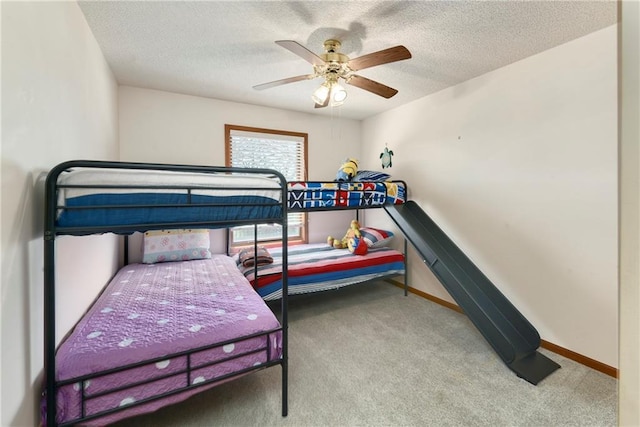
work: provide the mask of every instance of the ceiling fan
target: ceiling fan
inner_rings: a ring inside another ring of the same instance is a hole
[[[346,55],[339,52],[341,45],[340,41],[333,39],[329,39],[324,42],[325,53],[317,55],[300,44],[291,40],[284,40],[276,41],[277,44],[291,51],[313,65],[313,73],[291,77],[253,86],[257,90],[262,90],[290,83],[322,77],[324,81],[312,96],[316,108],[341,105],[346,97],[346,90],[339,84],[340,78],[347,84],[360,88],[385,98],[390,98],[396,94],[397,90],[365,77],[356,74],[354,72],[367,68],[411,58],[411,54],[405,47],[400,45],[351,59]]]

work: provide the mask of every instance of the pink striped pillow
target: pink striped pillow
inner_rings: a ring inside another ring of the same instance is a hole
[[[371,227],[361,227],[360,232],[364,240],[369,248],[375,248],[382,247],[388,244],[394,236],[394,235],[391,231],[373,228]]]

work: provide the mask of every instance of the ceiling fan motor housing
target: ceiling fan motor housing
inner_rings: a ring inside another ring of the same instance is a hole
[[[337,40],[333,39],[328,39],[323,43],[325,51],[328,53],[336,52],[339,50],[341,46],[341,42]]]
[[[335,81],[339,78],[346,78],[351,71],[348,67],[349,56],[337,51],[341,48],[341,44],[338,40],[330,39],[324,42],[325,53],[319,55],[324,62],[324,65],[315,66],[315,71],[318,76],[322,76]]]

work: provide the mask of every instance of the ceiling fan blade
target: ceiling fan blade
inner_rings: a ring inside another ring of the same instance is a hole
[[[358,75],[353,75],[346,79],[346,83],[368,91],[388,99],[394,96],[398,91],[392,88],[375,81],[369,79]]]
[[[283,79],[253,86],[253,89],[262,90],[282,85],[299,81],[312,79],[317,76],[314,74],[309,74],[307,75],[302,75]]]
[[[401,45],[393,47],[352,59],[348,63],[349,68],[354,71],[360,70],[383,64],[394,62],[411,58],[412,56],[408,49]]]
[[[293,53],[304,59],[308,62],[314,65],[324,65],[325,61],[314,53],[298,43],[294,41],[290,40],[282,40],[274,42],[287,49]]]

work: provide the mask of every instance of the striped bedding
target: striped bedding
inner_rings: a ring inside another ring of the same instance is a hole
[[[370,249],[366,255],[354,255],[346,249],[336,249],[324,243],[289,246],[288,252],[288,281],[289,295],[300,294],[333,289],[382,277],[405,274],[404,255],[397,250],[385,247]],[[238,261],[238,267],[264,300],[273,300],[282,297],[281,284],[282,259],[281,248],[268,249],[275,261],[271,264],[263,265],[258,267],[258,280],[255,282],[255,267],[244,267]]]

